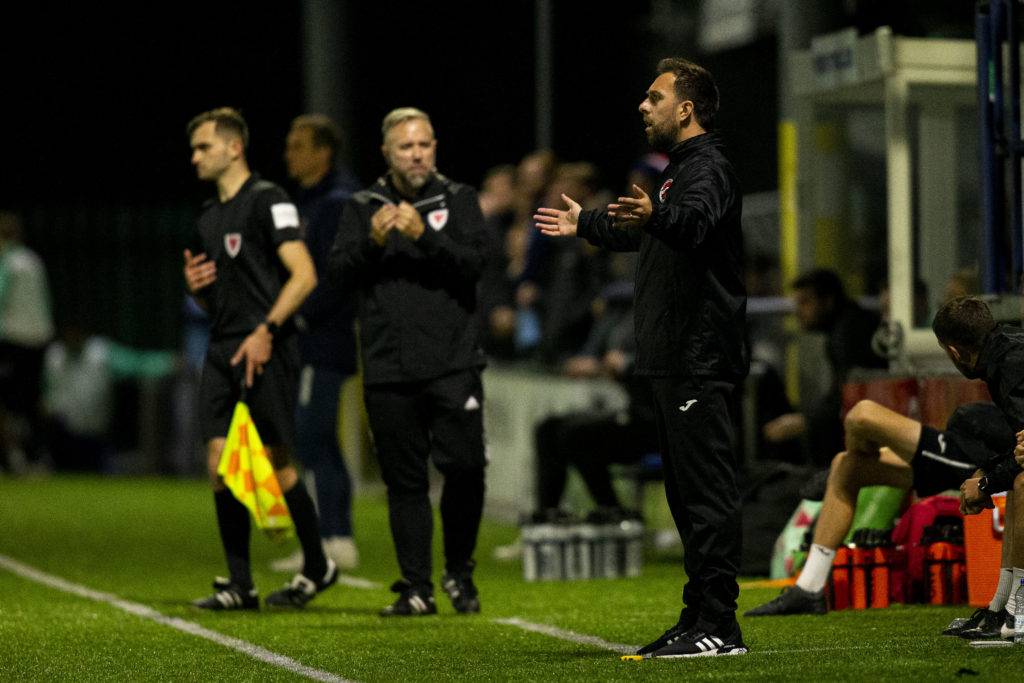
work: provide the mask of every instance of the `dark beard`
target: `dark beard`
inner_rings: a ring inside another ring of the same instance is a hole
[[[659,130],[658,128],[652,127],[648,133],[647,137],[652,148],[658,152],[667,153],[674,145],[676,141],[672,134],[675,131],[669,131]]]

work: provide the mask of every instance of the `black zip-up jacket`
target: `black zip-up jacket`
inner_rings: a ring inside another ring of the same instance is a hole
[[[379,178],[372,186],[353,195],[345,207],[329,261],[330,280],[345,291],[359,291],[360,345],[366,385],[429,380],[452,372],[486,364],[479,343],[480,322],[477,313],[477,284],[484,267],[487,237],[476,193],[472,188],[435,174],[415,199],[403,199],[394,188],[388,175]],[[392,229],[385,246],[379,246],[370,237],[371,216],[387,203],[396,204],[408,200],[420,213],[425,227],[422,235],[415,241]]]
[[[677,144],[669,152],[670,163],[662,173],[657,194],[651,197],[654,212],[642,229],[615,229],[607,212],[583,211],[580,215],[576,233],[596,245],[620,251],[639,251],[635,283],[635,332],[637,340],[635,371],[639,375],[702,377],[738,382],[748,374],[749,360],[745,340],[746,299],[741,221],[742,196],[733,167],[726,158],[719,137],[708,132]]]
[[[993,401],[1000,409],[1015,432],[1024,429],[1024,330],[1009,325],[999,325],[986,336],[974,368],[968,377],[982,379],[986,384]],[[1014,478],[1023,470],[1015,461],[1012,450],[992,456],[983,469],[988,477],[990,490],[996,492],[1012,489]]]

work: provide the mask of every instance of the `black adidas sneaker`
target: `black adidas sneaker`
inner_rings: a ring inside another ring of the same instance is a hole
[[[296,574],[284,587],[272,593],[265,598],[266,605],[270,607],[303,607],[317,595],[336,583],[338,575],[337,567],[333,560],[327,557],[327,569],[323,579],[315,581],[300,573]]]
[[[216,577],[213,584],[214,594],[203,598],[196,599],[190,603],[193,607],[206,610],[217,611],[250,609],[259,610],[259,602],[258,591],[254,588],[245,588],[233,583],[228,578]]]
[[[661,648],[644,656],[648,658],[674,658],[745,654],[749,651],[743,642],[738,623],[734,622],[725,627],[717,629],[712,633],[695,626]]]

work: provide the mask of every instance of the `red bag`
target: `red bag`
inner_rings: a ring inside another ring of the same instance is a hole
[[[929,595],[927,578],[925,574],[925,560],[928,548],[920,544],[922,533],[925,528],[931,525],[937,516],[961,516],[959,510],[959,501],[957,497],[936,495],[921,500],[908,508],[893,531],[892,538],[896,547],[893,551],[890,584],[890,597],[893,602],[903,603],[928,601]]]

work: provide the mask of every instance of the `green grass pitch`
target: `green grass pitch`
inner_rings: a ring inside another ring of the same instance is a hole
[[[377,587],[335,586],[301,611],[209,614],[190,609],[187,601],[208,593],[213,576],[225,573],[209,491],[202,481],[58,476],[44,479],[0,478],[0,590],[0,681],[266,681],[311,680],[394,681],[859,680],[943,680],[1014,678],[1022,667],[1019,647],[974,649],[964,640],[937,635],[953,617],[970,615],[969,607],[895,606],[885,610],[847,611],[816,617],[740,619],[750,654],[736,657],[620,662],[620,649],[649,642],[675,621],[680,608],[681,555],[647,553],[643,578],[530,584],[522,581],[520,563],[498,563],[490,550],[517,537],[513,526],[484,523],[477,555],[482,614],[458,616],[439,590],[437,617],[381,619],[376,612],[394,598],[386,587],[398,577],[382,496],[368,493],[356,501],[355,518],[362,565],[353,574]],[[267,561],[292,550],[253,535],[254,577],[263,596],[290,578],[267,570]],[[774,596],[776,589],[743,588],[739,598],[741,612]],[[57,577],[56,587],[38,577]]]

